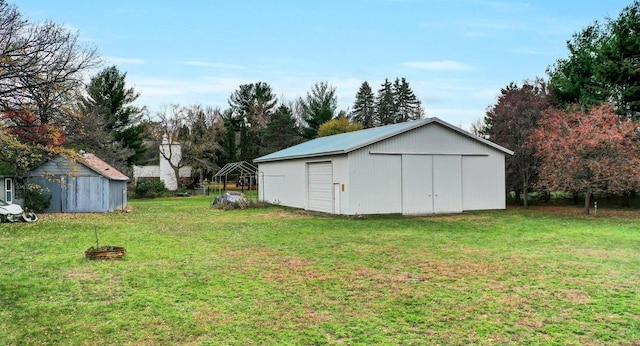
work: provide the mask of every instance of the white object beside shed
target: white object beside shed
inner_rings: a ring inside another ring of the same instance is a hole
[[[454,213],[471,210],[504,209],[506,204],[505,179],[505,155],[513,155],[512,151],[454,126],[435,117],[315,139],[256,159],[259,171],[259,198],[263,201],[298,208],[335,214],[351,215],[400,213],[407,215]]]

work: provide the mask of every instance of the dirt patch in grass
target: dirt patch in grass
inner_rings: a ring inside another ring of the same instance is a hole
[[[76,220],[85,221],[89,219],[97,218],[106,216],[108,214],[100,213],[39,213],[38,215],[39,221],[74,221]]]
[[[417,265],[421,269],[421,273],[413,274],[424,280],[428,280],[437,278],[440,279],[444,278],[451,279],[461,279],[471,277],[488,277],[500,275],[508,269],[505,266],[498,263],[471,261],[451,261],[427,259]]]
[[[309,214],[296,211],[284,210],[271,210],[267,213],[258,214],[253,216],[254,219],[265,220],[271,220],[292,219],[310,219],[314,217]]]
[[[267,257],[272,257],[278,254],[278,252],[274,250],[267,249],[254,247],[255,248],[235,249],[226,249],[220,252],[220,255],[231,258],[238,259],[244,258],[246,260],[251,260],[252,262],[255,260],[261,260]]]
[[[599,208],[597,211],[597,216],[593,214],[595,212],[592,207],[590,211],[590,215],[584,215],[584,211],[583,206],[562,206],[559,205],[555,206],[530,206],[529,210],[546,212],[550,214],[575,217],[612,217],[628,219],[640,219],[640,214],[637,209],[631,209]],[[507,210],[527,210],[520,206],[509,206]]]
[[[92,270],[85,268],[73,268],[71,269],[65,273],[64,277],[68,279],[82,281],[96,280],[99,277],[94,270]]]
[[[590,248],[583,248],[567,247],[564,251],[571,254],[576,255],[583,257],[590,257],[599,259],[610,260],[618,260],[621,258],[630,259],[635,257],[640,258],[640,253],[629,251],[621,251],[621,249],[610,250]]]
[[[575,305],[584,305],[592,301],[591,297],[586,293],[580,290],[574,289],[564,289],[559,292],[560,298],[571,303]]]
[[[416,217],[421,220],[428,221],[441,222],[439,221],[450,222],[461,221],[477,223],[481,225],[490,225],[495,224],[495,217],[491,217],[487,215],[483,215],[471,213],[462,213],[458,214],[443,214],[445,215],[438,214],[434,215],[422,216]]]

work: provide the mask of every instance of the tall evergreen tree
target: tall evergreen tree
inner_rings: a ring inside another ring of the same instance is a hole
[[[335,92],[336,88],[331,86],[326,82],[320,82],[315,84],[307,94],[305,98],[299,98],[298,103],[301,113],[301,117],[305,124],[302,134],[304,138],[311,139],[316,138],[319,127],[324,123],[332,119],[335,115],[337,104],[337,97]]]
[[[105,68],[93,77],[86,89],[88,96],[80,98],[80,108],[84,114],[96,114],[101,117],[104,130],[111,135],[114,142],[119,142],[123,148],[133,150],[126,160],[128,165],[138,163],[139,159],[146,153],[147,149],[144,145],[145,129],[141,124],[141,119],[145,112],[144,108],[133,105],[140,95],[132,88],[126,88],[126,73],[121,71],[115,66]],[[99,150],[99,148],[86,148],[86,150]]]
[[[261,142],[260,155],[266,155],[286,148],[292,146],[301,142],[302,138],[295,119],[290,108],[285,105],[281,105],[271,116],[271,120],[262,131],[261,138]]]
[[[356,95],[354,103],[353,110],[351,115],[352,119],[362,124],[364,128],[370,128],[376,126],[376,112],[375,97],[370,86],[366,80],[362,84]]]
[[[600,77],[598,57],[600,54],[603,30],[600,24],[596,23],[573,35],[572,40],[566,43],[570,53],[568,59],[560,59],[552,66],[548,68],[549,80],[549,88],[554,97],[555,101],[564,106],[572,104],[580,104],[585,110],[604,101],[609,97],[609,92]]]
[[[254,158],[259,157],[257,153],[259,148],[256,142],[256,137],[253,132],[250,132],[250,125],[246,123],[240,123],[239,146],[238,144],[239,154],[239,160],[242,161],[252,162]]]
[[[602,63],[600,73],[605,85],[615,86],[609,89],[614,91],[613,98],[616,102],[618,113],[623,116],[632,118],[640,121],[640,62],[638,58],[640,54],[640,2],[636,0],[622,11],[619,16],[608,23],[608,39],[603,41],[599,59]]]
[[[393,85],[393,91],[396,114],[394,122],[396,123],[405,122],[422,118],[424,112],[421,106],[421,102],[417,98],[404,77],[400,79],[396,78]]]
[[[606,102],[614,102],[616,111],[620,116],[640,119],[640,61],[638,57],[640,53],[640,1],[635,0],[632,4],[624,8],[618,17],[613,19],[608,19],[603,23],[596,22],[577,33],[567,43],[569,54],[568,58],[559,60],[547,70],[549,77],[549,85],[555,100],[563,106],[568,106],[572,104],[579,104],[586,113],[590,108]]]
[[[393,87],[392,83],[386,78],[378,92],[376,100],[377,121],[376,122],[382,126],[392,124],[394,123],[396,111],[394,96]]]
[[[242,119],[258,131],[266,126],[270,119],[271,114],[277,103],[277,99],[271,88],[267,83],[261,82],[240,85],[238,89],[231,94],[228,102],[236,118]]]
[[[233,117],[239,122],[237,130],[240,131],[240,155],[239,159],[247,161],[251,161],[259,156],[260,139],[261,130],[265,128],[269,122],[273,109],[277,103],[277,99],[273,93],[271,88],[267,83],[261,82],[256,83],[240,85],[239,89],[233,92],[228,101],[231,108]]]
[[[222,113],[222,121],[218,125],[218,129],[216,136],[219,146],[218,152],[216,154],[218,167],[222,167],[228,163],[236,162],[238,155],[237,156],[238,147],[236,143],[236,132],[238,129],[238,121],[234,119],[233,113],[231,109],[228,109]]]

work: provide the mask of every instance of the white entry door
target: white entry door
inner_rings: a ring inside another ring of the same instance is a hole
[[[332,162],[320,162],[318,163],[309,163],[307,167],[307,205],[309,210],[331,213],[333,212],[333,193]]]
[[[434,212],[433,205],[434,200],[433,193],[433,156],[429,155],[402,155],[402,208],[403,214],[429,214]]]
[[[462,163],[461,156],[447,155],[448,156],[439,155],[434,157],[433,183],[434,189],[434,213],[449,213],[462,212]]]
[[[4,181],[5,189],[5,194],[4,198],[7,203],[13,203],[13,197],[14,191],[13,186],[13,182],[12,178],[5,178],[5,183]]]

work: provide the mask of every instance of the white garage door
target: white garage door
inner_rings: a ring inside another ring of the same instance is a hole
[[[319,211],[329,213],[333,213],[333,195],[332,172],[332,162],[320,162],[318,163],[308,163],[307,192],[307,204],[309,210]]]

